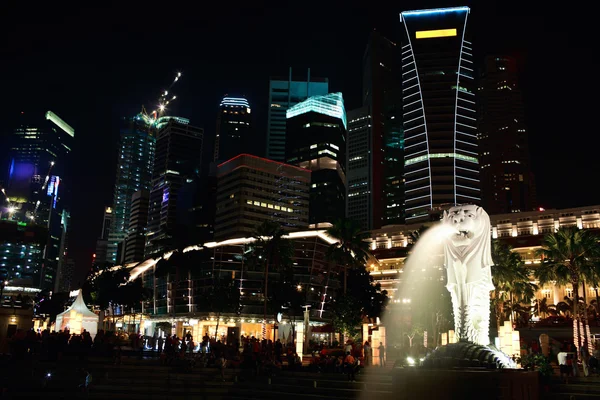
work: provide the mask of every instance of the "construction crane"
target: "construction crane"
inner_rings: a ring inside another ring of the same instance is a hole
[[[157,108],[150,113],[147,112],[144,106],[142,106],[142,110],[140,114],[145,122],[148,126],[153,127],[157,124],[160,119],[164,114],[166,110],[168,105],[178,97],[174,95],[170,96],[169,93],[174,85],[178,82],[182,75],[181,71],[177,73],[174,79],[166,90],[162,91],[158,98],[158,104]]]

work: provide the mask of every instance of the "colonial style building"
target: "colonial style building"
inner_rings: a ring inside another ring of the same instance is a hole
[[[526,265],[539,264],[540,260],[535,251],[541,247],[541,242],[545,234],[553,232],[561,227],[570,226],[576,226],[581,229],[590,229],[600,234],[600,205],[591,206],[556,210],[547,210],[541,209],[537,211],[491,215],[492,238],[498,239],[512,247],[513,251],[519,253]],[[402,225],[391,225],[372,231],[371,250],[377,261],[370,264],[369,269],[376,282],[380,283],[392,298],[392,302],[402,302],[401,298],[396,298],[395,294],[397,286],[401,282],[404,271],[404,262],[416,237],[415,232],[436,222],[428,222],[424,224]],[[572,297],[573,293],[571,286],[546,285],[538,289],[536,298],[547,298],[548,304],[555,304],[563,300],[565,296]],[[440,254],[432,267],[432,273],[435,278],[443,279],[445,273],[442,267],[443,261]],[[595,299],[595,288],[589,287],[588,299]]]

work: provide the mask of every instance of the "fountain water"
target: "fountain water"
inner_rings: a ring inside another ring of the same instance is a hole
[[[438,296],[439,292],[423,293],[421,282],[434,279],[431,272],[437,272],[445,266],[445,278],[438,275],[437,280],[446,279],[446,290],[438,284],[438,291],[448,291],[451,299],[456,341],[440,346],[420,361],[424,369],[404,368],[399,369],[395,393],[404,395],[419,380],[423,382],[420,388],[422,394],[432,390],[429,380],[442,380],[457,391],[456,396],[473,390],[465,386],[479,387],[483,381],[492,386],[500,385],[499,380],[516,380],[515,375],[477,375],[467,368],[476,367],[489,370],[510,369],[517,367],[513,360],[490,344],[489,332],[490,314],[490,291],[494,289],[491,276],[491,230],[489,216],[482,208],[474,205],[454,206],[444,214],[441,222],[427,230],[419,239],[406,260],[401,281],[394,298],[406,298],[421,291],[421,296]],[[387,327],[388,356],[391,343],[403,343],[403,331],[388,327],[403,311],[393,307],[381,320]],[[527,380],[523,385],[531,385],[532,377]],[[410,305],[414,308],[422,306],[414,302]],[[457,367],[464,371],[457,374]],[[401,358],[397,364],[405,364]],[[459,377],[465,381],[457,383]],[[477,398],[488,398],[478,394]]]

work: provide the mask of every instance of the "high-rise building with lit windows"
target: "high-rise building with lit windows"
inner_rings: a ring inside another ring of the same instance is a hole
[[[106,261],[117,264],[122,262],[123,248],[123,243],[127,235],[127,230],[130,219],[133,194],[139,190],[150,190],[156,141],[154,130],[145,121],[141,114],[131,118],[122,118],[118,154],[117,173],[115,185],[112,213],[113,218],[110,232],[108,239]]]
[[[402,90],[400,80],[400,46],[375,30],[370,34],[363,58],[363,107],[348,112],[347,171],[348,182],[347,217],[357,221],[366,229],[376,229],[385,225],[402,223],[404,216],[403,210],[404,206],[403,168]]]
[[[41,247],[42,263],[38,266],[33,262],[21,260],[7,276],[7,280],[17,282],[22,286],[53,290],[59,262],[62,256],[61,249],[66,227],[62,223],[69,207],[69,194],[71,183],[71,156],[75,132],[71,126],[52,111],[37,114],[22,112],[17,125],[9,139],[8,161],[1,166],[9,172],[0,197],[0,219],[8,219],[21,227],[29,225],[38,225],[46,230],[46,243]],[[5,244],[11,246],[22,245],[15,242]]]
[[[515,58],[504,56],[487,56],[480,80],[478,95],[479,142],[481,166],[482,203],[489,214],[498,214],[530,211],[536,207],[536,198],[534,177],[531,171],[527,128],[525,124],[524,106],[518,82],[517,62]]]
[[[373,213],[374,213],[372,188],[373,178],[373,168],[371,146],[372,146],[371,125],[371,116],[369,112],[369,107],[365,106],[358,109],[349,110],[347,114],[348,125],[346,154],[347,181],[346,216],[359,223],[364,229],[368,229],[373,226]]]
[[[309,191],[311,179],[311,170],[294,166],[247,154],[241,154],[219,165],[217,173],[217,195],[214,240],[219,240],[243,237],[252,237],[257,227],[265,221],[276,221],[287,231],[297,231],[307,228],[309,216]]]
[[[290,68],[288,77],[275,77],[271,78],[269,88],[269,106],[267,132],[267,140],[266,157],[273,160],[280,161],[284,161],[285,157],[286,139],[286,113],[287,109],[311,96],[322,95],[329,93],[328,79],[312,77],[308,68],[307,78],[292,77],[292,68]]]
[[[246,151],[252,139],[251,134],[251,108],[246,98],[242,97],[237,97],[225,96],[220,103],[217,121],[213,161],[218,162],[227,160]]]
[[[113,209],[110,207],[106,207],[104,212],[101,233],[96,242],[96,246],[93,263],[100,265],[105,263],[109,261],[108,256],[108,240],[112,230],[113,216]]]
[[[473,47],[468,30],[468,19],[470,11],[468,7],[448,8],[401,12],[400,16],[405,36],[401,50],[402,62],[403,114],[404,138],[404,176],[406,224],[437,218],[437,211],[452,204],[481,203],[479,175],[480,168],[477,129],[473,56]]]
[[[148,221],[149,203],[149,191],[145,190],[139,190],[132,195],[132,206],[127,236],[125,244],[124,257],[124,263],[127,264],[134,262],[144,261],[146,240],[146,230]]]
[[[310,170],[311,178],[309,218],[310,224],[327,223],[332,223],[336,220],[345,216],[346,196],[346,142],[347,122],[342,93],[331,93],[326,95],[314,96],[287,109],[286,146],[286,163]]]
[[[149,202],[147,237],[145,252],[148,256],[166,249],[175,245],[178,239],[177,234],[182,232],[178,218],[178,207],[182,194],[188,184],[193,184],[194,180],[200,175],[204,134],[204,129],[190,125],[188,121],[171,119],[164,125],[158,129]]]

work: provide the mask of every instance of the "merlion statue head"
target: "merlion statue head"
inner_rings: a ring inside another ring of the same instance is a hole
[[[475,256],[480,260],[482,267],[488,267],[493,265],[491,253],[491,225],[489,216],[482,207],[474,205],[464,205],[453,207],[443,213],[443,223],[450,225],[457,231],[449,237],[446,247],[455,257],[464,261]]]

